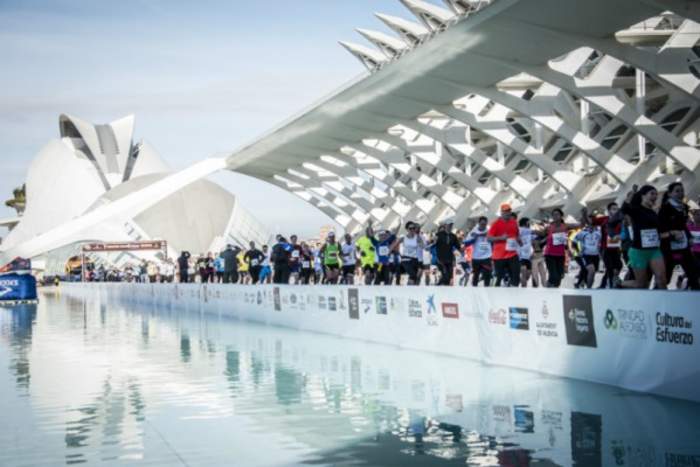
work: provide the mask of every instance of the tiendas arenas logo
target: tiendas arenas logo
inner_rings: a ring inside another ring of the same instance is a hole
[[[688,345],[693,345],[694,341],[694,336],[692,330],[692,321],[682,316],[674,316],[667,313],[663,313],[657,312],[655,316],[656,330],[656,341],[673,344]]]

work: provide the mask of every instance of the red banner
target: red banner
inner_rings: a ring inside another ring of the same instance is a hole
[[[168,243],[164,241],[157,240],[155,241],[127,242],[93,243],[82,246],[83,252],[102,252],[125,251],[161,250],[165,248]]]

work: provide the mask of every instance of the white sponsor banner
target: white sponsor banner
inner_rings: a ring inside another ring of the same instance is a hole
[[[434,352],[473,359],[490,364],[514,367],[696,401],[700,401],[700,345],[697,341],[698,294],[692,292],[632,291],[589,291],[554,289],[514,289],[498,288],[319,286],[196,284],[69,284],[62,287],[69,293],[90,295],[96,290],[120,301],[182,309],[392,345],[402,348]]]

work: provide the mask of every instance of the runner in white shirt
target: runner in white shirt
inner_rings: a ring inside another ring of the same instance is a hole
[[[403,269],[408,276],[408,285],[417,285],[425,246],[425,241],[420,233],[420,226],[416,223],[410,221],[405,224],[407,234],[397,239],[391,248],[392,250],[401,245],[401,262]]]
[[[582,256],[587,271],[586,284],[588,288],[592,288],[595,275],[599,267],[600,257],[600,251],[602,235],[599,229],[593,226],[591,222],[590,217],[586,216],[583,220],[585,224],[581,231],[573,239],[581,244],[582,252]]]
[[[534,236],[530,226],[530,218],[523,218],[519,220],[519,233],[521,244],[518,249],[518,252],[520,264],[520,287],[526,287],[529,280],[532,275],[532,258],[534,250],[533,245],[533,240]]]
[[[344,236],[344,240],[341,245],[342,275],[341,279],[343,284],[353,284],[356,267],[357,258],[356,257],[356,247],[350,234],[346,233]]]
[[[489,286],[491,281],[493,267],[491,258],[492,254],[492,249],[491,242],[487,241],[488,229],[488,219],[483,216],[478,219],[477,225],[470,231],[465,241],[465,245],[472,246],[472,285],[477,286],[481,277],[485,286]]]

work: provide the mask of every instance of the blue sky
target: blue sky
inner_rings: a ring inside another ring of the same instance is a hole
[[[124,0],[117,2],[78,0],[22,1],[0,0],[0,139],[3,149],[0,165],[0,198],[4,201],[25,178],[29,162],[44,144],[58,136],[58,115],[66,112],[96,123],[105,123],[132,113],[136,116],[136,139],[147,139],[174,168],[182,168],[209,155],[231,152],[363,72],[361,64],[338,45],[337,40],[363,41],[354,31],[355,26],[385,30],[373,11],[411,17],[397,0],[297,0],[182,2],[159,0]],[[321,212],[277,188],[238,174],[222,173],[213,178],[238,196],[246,207],[273,228],[313,236],[328,220]],[[1,204],[0,218],[14,213]]]

